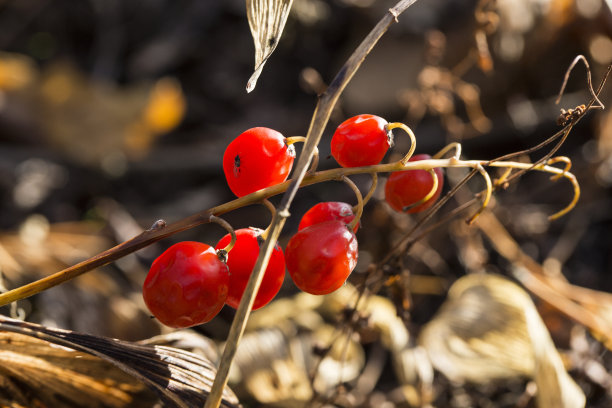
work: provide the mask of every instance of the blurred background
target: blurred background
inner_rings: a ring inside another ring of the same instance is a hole
[[[220,163],[225,146],[242,131],[259,125],[273,128],[288,136],[306,134],[317,99],[345,61],[393,2],[368,0],[295,0],[279,45],[266,65],[254,91],[246,94],[245,85],[253,70],[254,50],[243,0],[180,1],[58,0],[0,0],[0,284],[13,288],[65,268],[132,237],[161,217],[169,223],[234,198],[226,185]],[[569,65],[579,53],[587,58],[596,88],[612,58],[612,17],[609,0],[429,0],[417,2],[390,28],[343,93],[322,139],[320,169],[337,167],[329,153],[329,141],[335,127],[350,116],[366,112],[409,124],[417,136],[417,153],[434,153],[450,142],[461,141],[466,159],[489,159],[535,146],[562,128],[556,123],[560,110],[589,102],[586,72],[582,62],[575,67],[559,106],[554,103]],[[612,117],[608,109],[592,111],[578,124],[557,154],[569,156],[583,193],[575,211],[552,223],[546,218],[571,201],[572,189],[566,181],[551,182],[545,174],[529,174],[496,196],[494,211],[524,252],[549,268],[562,272],[572,284],[612,292]],[[18,304],[31,322],[137,341],[159,333],[164,329],[149,318],[139,290],[152,259],[177,240],[198,240],[213,243],[226,232],[212,224],[182,233]],[[426,236],[402,261],[413,275],[435,277],[438,289],[414,294],[406,310],[398,311],[414,334],[434,315],[451,283],[467,273],[486,271],[508,275],[509,264],[476,229],[466,227],[463,216]],[[357,276],[384,256],[416,219],[395,213],[385,204],[380,190],[366,208],[359,237],[360,255]],[[334,181],[300,190],[281,239],[283,245],[293,233],[302,214],[320,200],[355,202],[350,190]],[[251,206],[224,216],[235,227],[266,227],[270,217],[263,206]],[[551,309],[545,320],[558,347],[569,348],[571,322]],[[216,340],[224,340],[233,312],[225,309],[216,320],[196,330]],[[585,381],[592,390],[592,403],[606,405],[608,389]],[[387,160],[398,159],[408,148],[408,139],[400,134]],[[279,298],[298,292],[288,277]],[[606,106],[610,101],[610,85],[604,87],[600,98]],[[371,181],[366,177],[354,178],[365,192]],[[477,193],[483,184],[473,180],[470,189]],[[548,151],[544,149],[529,158],[534,161]],[[464,173],[448,172],[449,181]],[[451,200],[442,213],[458,205]]]

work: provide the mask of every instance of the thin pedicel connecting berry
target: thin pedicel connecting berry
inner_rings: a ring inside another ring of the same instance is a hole
[[[237,309],[259,254],[261,244],[264,240],[262,236],[263,230],[256,228],[244,228],[235,231],[237,239],[235,245],[228,254],[227,264],[229,268],[229,292],[225,304]],[[273,251],[253,305],[253,310],[263,307],[275,297],[283,284],[285,273],[285,260],[283,252],[278,243]],[[232,237],[228,234],[217,243],[216,248],[222,248],[229,244]]]

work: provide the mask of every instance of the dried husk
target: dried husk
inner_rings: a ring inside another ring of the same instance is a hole
[[[568,374],[547,330],[530,297],[522,288],[509,280],[493,274],[471,274],[460,279],[450,288],[448,298],[436,316],[422,331],[419,342],[427,351],[435,368],[454,381],[482,384],[497,380],[524,377],[533,378],[538,389],[536,396],[538,407],[584,407],[585,395]]]
[[[0,342],[4,337],[6,345],[0,349],[0,398],[3,396],[1,390],[9,390],[12,384],[20,384],[19,389],[24,390],[22,401],[17,396],[14,401],[30,406],[36,401],[41,401],[49,406],[58,407],[71,405],[65,401],[71,401],[73,406],[152,406],[151,401],[157,396],[167,407],[199,407],[204,404],[216,372],[214,365],[207,359],[177,348],[155,345],[147,345],[52,328],[8,318],[0,315]],[[238,407],[238,399],[230,389],[226,387],[221,407]],[[14,339],[22,343],[24,347],[10,348]],[[148,404],[139,405],[143,401]]]

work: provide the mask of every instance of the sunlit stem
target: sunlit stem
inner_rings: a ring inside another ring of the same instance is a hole
[[[236,235],[234,230],[232,226],[226,221],[221,218],[214,215],[209,216],[209,221],[217,224],[224,228],[231,236],[231,240],[229,244],[223,248],[218,251],[218,255],[221,252],[220,256],[226,256],[231,250],[234,246],[236,242]]]
[[[387,131],[391,131],[394,129],[399,128],[405,131],[409,136],[411,140],[411,145],[408,152],[400,161],[404,166],[412,156],[416,147],[416,138],[412,130],[406,125],[402,123],[398,122],[388,123],[385,127]]]
[[[284,182],[199,212],[176,222],[167,225],[162,222],[156,222],[153,227],[145,231],[133,238],[77,264],[38,280],[0,294],[0,307],[31,296],[75,278],[89,271],[107,264],[160,240],[189,229],[207,223],[211,214],[221,215],[245,206],[259,203],[262,199],[279,194],[286,190],[292,181],[288,180]],[[574,197],[571,203],[563,210],[553,215],[553,219],[559,218],[574,208],[579,198],[580,190],[574,175],[561,169],[543,164],[524,163],[512,161],[458,160],[451,158],[424,160],[403,164],[399,162],[388,163],[370,166],[349,168],[338,168],[321,171],[307,177],[302,181],[301,186],[307,186],[331,180],[337,180],[344,176],[360,174],[385,173],[409,169],[413,170],[420,169],[426,170],[438,167],[449,168],[474,168],[479,164],[503,169],[530,170],[540,171],[555,175],[562,174],[571,182],[574,188]]]
[[[474,168],[482,175],[485,181],[486,187],[484,198],[481,207],[467,222],[468,224],[472,224],[476,219],[484,210],[488,205],[493,191],[491,179],[487,171],[483,168],[481,164],[477,164]]]
[[[355,213],[355,218],[348,224],[348,228],[352,231],[356,226],[359,222],[362,215],[363,210],[364,202],[362,195],[360,191],[353,181],[349,178],[345,176],[342,176],[341,180],[345,182],[354,192],[358,201],[357,206]]]
[[[457,142],[453,142],[447,145],[435,154],[432,158],[435,159],[439,159],[443,157],[446,153],[453,149],[455,149],[455,153],[452,157],[455,159],[459,160],[462,150],[462,145]]]
[[[433,184],[431,189],[426,196],[425,196],[420,200],[419,201],[404,207],[402,209],[404,212],[423,204],[431,199],[434,195],[437,190],[438,186],[438,178],[434,170],[435,169],[427,169],[426,171],[432,176]]]
[[[495,180],[494,185],[497,186],[495,187],[500,186],[507,182],[506,181],[508,177],[511,173],[512,171],[512,167],[508,167],[510,168],[506,168],[502,174],[499,178]]]
[[[18,305],[16,301],[10,304],[10,316],[13,318],[20,320],[25,320],[26,314],[25,310],[22,308],[18,307]],[[2,271],[0,268],[0,293],[4,293],[8,292],[8,290],[4,285],[4,280]]]
[[[564,168],[562,173],[552,176],[551,176],[550,180],[554,181],[558,180],[562,177],[564,177],[566,173],[570,170],[572,165],[571,160],[567,157],[563,156],[559,156],[550,159],[547,161],[547,165],[554,164],[560,162],[562,162],[566,164],[565,168]]]
[[[568,179],[571,183],[573,187],[574,191],[574,196],[571,202],[565,208],[554,214],[548,217],[549,220],[555,220],[563,216],[573,209],[576,205],[579,199],[580,195],[580,187],[575,176],[571,173],[563,172],[558,176],[562,176]]]
[[[276,212],[276,208],[275,207],[268,199],[265,199],[260,202],[270,211],[271,215],[272,220],[273,219]],[[270,225],[268,225],[268,226],[260,236],[262,239],[266,240],[269,234],[270,229]]]
[[[364,198],[363,199],[363,205],[365,206],[369,200],[370,200],[374,193],[377,187],[378,183],[378,176],[376,172],[372,172],[374,173],[371,173],[372,179],[372,183],[368,192]],[[356,211],[357,207],[356,205],[354,208],[353,206],[353,211]]]
[[[315,147],[311,163],[309,168],[306,173],[308,175],[315,173],[318,166],[319,160],[319,154],[318,147]],[[288,137],[285,141],[287,145],[291,145],[295,143],[302,142],[302,143],[306,141],[306,138],[302,136],[293,136],[292,137]]]
[[[596,109],[605,109],[604,105],[598,97],[597,92],[593,88],[591,74],[591,70],[588,62],[586,58],[582,55],[578,55],[572,62],[567,70],[560,90],[557,99],[555,100],[555,104],[559,104],[560,101],[563,94],[571,73],[573,69],[577,64],[578,62],[582,61],[586,67],[587,73],[587,82],[589,90],[592,96],[594,101],[599,104],[595,106],[591,106],[591,108]]]

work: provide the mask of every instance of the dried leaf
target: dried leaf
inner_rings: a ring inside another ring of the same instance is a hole
[[[81,406],[120,407],[151,407],[157,399],[154,393],[143,384],[104,360],[73,350],[52,345],[45,341],[17,333],[0,332],[0,405],[4,406],[3,397],[26,406],[64,406],[68,401],[73,405]],[[30,388],[27,393],[16,384],[27,384]]]
[[[215,367],[209,360],[183,350],[162,346],[151,346],[65,330],[55,329],[8,318],[0,315],[0,331],[12,332],[37,338],[58,345],[89,354],[107,362],[143,383],[156,392],[165,405],[171,407],[202,407],[209,392],[216,373]],[[238,407],[238,400],[230,389],[226,387],[221,407]],[[46,382],[33,371],[29,385],[35,390]],[[16,372],[15,362],[1,364],[2,370]],[[92,406],[96,403],[90,395],[87,406]],[[62,398],[68,388],[60,390]],[[48,358],[42,358],[42,363],[48,363]],[[93,376],[100,375],[94,369]],[[104,406],[101,401],[98,406]]]
[[[519,377],[523,376],[533,378],[538,388],[537,397],[538,407],[584,407],[585,395],[565,370],[561,359],[544,324],[528,294],[516,284],[500,276],[489,274],[471,274],[460,279],[450,288],[448,298],[437,315],[422,331],[419,341],[427,350],[434,366],[452,380],[462,382],[486,383],[492,380]]]
[[[292,4],[292,0],[247,0],[246,2],[248,19],[255,46],[255,69],[247,84],[246,91],[250,92],[254,89],[257,81],[262,71],[264,65],[275,49],[278,43],[285,25]]]

